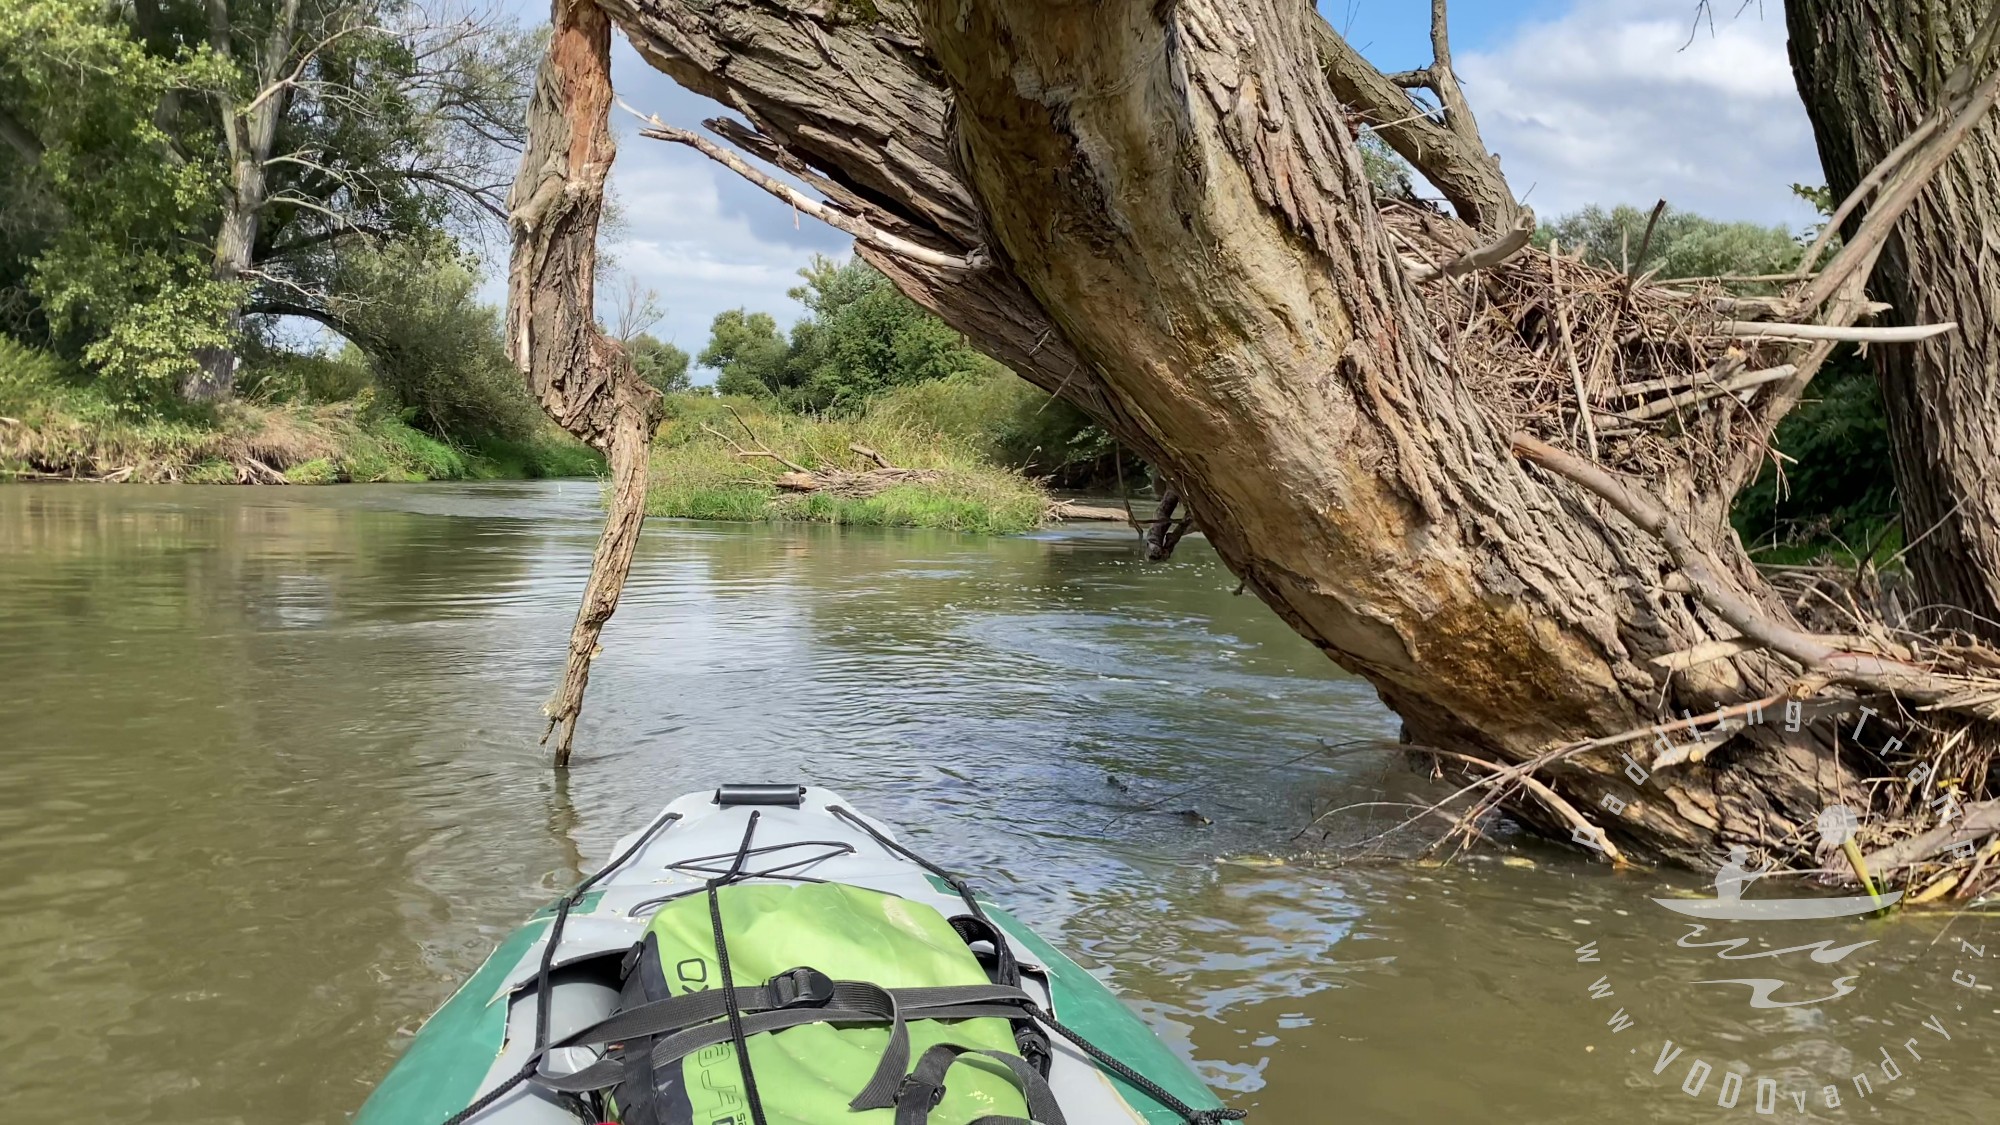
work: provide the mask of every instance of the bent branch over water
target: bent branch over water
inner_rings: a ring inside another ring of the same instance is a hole
[[[508,202],[513,245],[509,282],[508,347],[537,401],[561,427],[608,456],[611,474],[609,510],[569,644],[566,670],[558,692],[545,709],[549,722],[542,741],[559,733],[553,764],[566,767],[600,632],[615,610],[643,526],[649,444],[662,415],[661,396],[639,376],[623,347],[600,332],[594,318],[595,245],[605,183],[615,151],[608,124],[611,93],[609,62],[610,24],[591,0],[557,0],[554,32],[539,72],[529,115],[529,142]]]

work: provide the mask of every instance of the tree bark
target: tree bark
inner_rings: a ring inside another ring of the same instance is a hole
[[[882,230],[977,266],[949,268],[863,242],[857,248],[907,293],[1032,381],[1077,403],[1171,480],[1225,564],[1299,634],[1375,686],[1417,743],[1461,748],[1496,762],[1523,763],[1557,747],[1781,692],[1797,668],[1757,650],[1667,673],[1653,659],[1737,636],[1735,627],[1668,577],[1676,565],[1656,538],[1563,480],[1517,461],[1497,405],[1440,339],[1372,200],[1349,118],[1322,65],[1327,28],[1309,6],[1278,0],[1101,1],[991,0],[978,4],[878,0],[864,13],[800,0],[745,0],[721,8],[694,0],[603,0],[650,63],[743,114],[756,130],[741,142],[804,168],[835,204]],[[1806,824],[1829,797],[1853,792],[1854,771],[1808,742],[1741,737],[1725,758],[1678,772],[1612,827],[1634,852],[1695,861],[1719,840],[1760,841]],[[1558,761],[1541,775],[1576,808],[1632,795],[1615,750]],[[1724,594],[1784,617],[1718,519],[1691,528]],[[1649,484],[1677,511],[1715,512],[1694,467],[1667,467]],[[1567,836],[1567,816],[1524,812]],[[1512,221],[1484,212],[1467,219],[1493,229]]]
[[[588,0],[555,0],[553,33],[529,110],[529,139],[508,203],[513,240],[507,321],[509,354],[524,373],[530,391],[557,425],[607,455],[611,474],[608,514],[570,640],[563,682],[545,710],[549,722],[543,738],[558,734],[554,764],[567,766],[599,635],[615,610],[643,527],[650,439],[662,416],[662,396],[637,373],[625,349],[596,327],[594,297],[596,242],[605,182],[616,152],[607,117],[612,100],[609,57],[610,25],[603,11]]]
[[[1958,323],[1949,336],[1873,350],[1893,452],[1910,568],[1920,602],[1933,608],[1912,625],[1952,627],[1992,641],[2000,638],[2000,446],[2000,296],[1992,280],[2000,274],[2000,123],[1988,118],[1961,144],[1903,219],[1874,271],[1870,294],[1893,305],[1890,322],[1902,324]],[[1910,5],[1886,0],[1788,0],[1786,8],[1795,78],[1809,114],[1833,195],[1842,198],[1924,119],[1991,6],[1968,3]]]
[[[288,90],[275,87],[293,54],[300,0],[282,0],[273,14],[272,26],[250,61],[260,90],[247,106],[228,93],[216,94],[229,161],[229,182],[222,200],[222,215],[215,241],[212,274],[217,281],[236,282],[252,268],[260,221],[268,196],[267,168],[289,97]],[[230,343],[200,352],[198,367],[181,386],[183,397],[196,402],[226,400],[233,392],[237,359],[235,342],[243,330],[243,310],[237,306],[226,317],[225,331]],[[234,36],[227,0],[207,0],[211,49],[226,59],[234,57]]]

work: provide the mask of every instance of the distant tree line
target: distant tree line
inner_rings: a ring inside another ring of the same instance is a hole
[[[66,362],[78,382],[134,413],[182,412],[249,394],[265,399],[342,393],[364,382],[415,424],[446,434],[467,430],[520,435],[540,421],[505,356],[494,311],[475,300],[484,237],[496,229],[521,137],[539,36],[505,21],[396,0],[15,0],[0,8],[0,334]],[[316,347],[311,324],[332,332],[346,347]]]

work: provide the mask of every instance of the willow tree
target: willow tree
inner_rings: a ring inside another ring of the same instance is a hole
[[[1949,320],[1961,326],[1954,337],[1874,352],[1891,439],[1912,575],[1928,621],[2000,639],[2000,431],[2000,300],[1992,284],[2000,253],[2000,122],[1990,119],[1978,125],[1913,204],[1910,220],[1898,227],[1875,273],[1872,286],[1902,324]],[[1938,101],[1959,62],[1986,44],[1975,44],[1985,7],[1966,2],[1916,5],[1866,0],[1788,0],[1787,10],[1795,75],[1812,122],[1830,187],[1842,195],[1854,193],[1870,172],[1925,123],[1924,108]]]
[[[1990,106],[2000,83],[1983,61],[1930,107],[1934,120],[1848,245],[1816,281],[1780,298],[1731,298],[1705,287],[1664,288],[1528,248],[1533,216],[1516,202],[1453,74],[1443,2],[1433,5],[1433,64],[1390,76],[1371,67],[1302,0],[980,0],[883,0],[850,6],[807,0],[558,0],[555,69],[590,70],[562,53],[560,28],[607,13],[649,63],[742,116],[708,123],[714,139],[653,119],[642,135],[697,148],[794,206],[854,234],[857,250],[911,296],[1033,382],[1077,404],[1171,479],[1224,563],[1294,630],[1379,691],[1408,736],[1507,796],[1528,819],[1610,850],[1696,860],[1721,840],[1781,845],[1834,795],[1895,805],[1862,781],[1894,764],[1819,733],[1758,726],[1695,738],[1680,715],[1732,715],[1808,694],[1842,702],[1876,694],[1979,712],[1965,693],[1994,685],[1937,654],[1805,631],[1750,563],[1728,526],[1728,508],[1835,339],[1928,334],[1849,327],[1872,308],[1858,285],[1909,190]],[[1356,138],[1371,127],[1444,192],[1456,217],[1373,198]],[[1637,750],[1655,772],[1647,798],[1634,803],[1622,753]],[[607,90],[571,105],[561,130],[610,103]],[[769,176],[745,156],[780,167],[823,199]],[[573,284],[514,297],[556,303]],[[1663,722],[1672,746],[1651,747]]]

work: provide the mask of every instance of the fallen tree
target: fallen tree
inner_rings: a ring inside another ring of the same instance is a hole
[[[1375,686],[1413,741],[1477,763],[1473,787],[1547,829],[1625,854],[1699,863],[1730,842],[1809,862],[1809,826],[1831,799],[1878,812],[1882,837],[1928,827],[1910,790],[1873,784],[1920,750],[1845,739],[1824,726],[1791,732],[1755,725],[1689,740],[1689,715],[1727,715],[1794,697],[1888,713],[1903,698],[1945,736],[1993,709],[1985,651],[1899,636],[1921,651],[1893,658],[1805,630],[1746,557],[1726,522],[1730,504],[1837,340],[1868,338],[1862,282],[1911,195],[1991,106],[2000,83],[1983,55],[1931,108],[1928,128],[1893,167],[1840,255],[1781,298],[1757,300],[1619,275],[1528,247],[1533,215],[1515,202],[1452,74],[1443,2],[1433,5],[1434,64],[1406,75],[1377,74],[1306,5],[1270,0],[1073,4],[1039,0],[827,6],[796,0],[601,2],[648,62],[746,119],[709,122],[717,137],[819,191],[813,205],[904,291],[1035,383],[1074,402],[1163,473],[1227,566],[1298,633]],[[1374,128],[1448,194],[1459,217],[1373,199],[1355,142],[1359,128]],[[1684,744],[1649,760],[1652,787],[1634,801],[1625,755],[1664,734]],[[714,141],[653,121],[647,132],[770,180]]]

